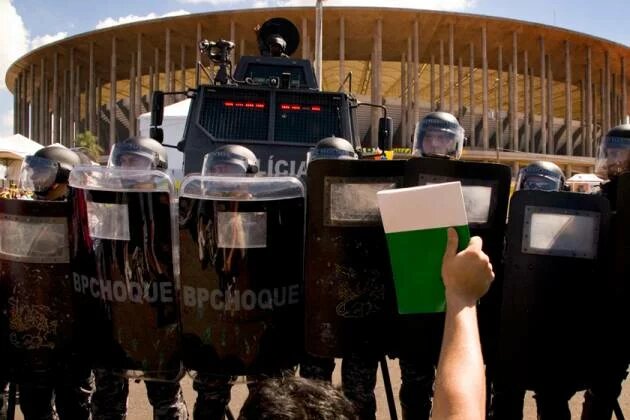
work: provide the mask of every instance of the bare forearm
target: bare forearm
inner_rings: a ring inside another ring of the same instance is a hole
[[[448,298],[445,327],[440,358],[437,373],[433,415],[433,419],[483,419],[485,415],[485,377],[477,324],[476,309],[474,305],[468,305],[454,301],[450,303]]]

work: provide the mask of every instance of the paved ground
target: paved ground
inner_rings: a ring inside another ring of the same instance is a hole
[[[142,420],[151,419],[151,413],[144,384],[140,383],[132,383],[129,405],[129,413],[128,420]],[[378,409],[377,416],[379,420],[389,419],[389,414],[381,375],[376,387]],[[233,413],[237,413],[247,396],[247,386],[243,383],[238,383],[233,387],[231,408]],[[182,381],[186,401],[191,413],[196,394],[192,389],[192,380],[187,377]],[[400,373],[397,361],[393,360],[388,362],[396,399],[400,384]],[[630,386],[626,381],[620,402],[625,415],[630,416]],[[536,419],[535,406],[531,393],[527,393],[524,414],[524,419]],[[582,392],[571,400],[572,419],[579,419],[581,411]],[[340,381],[339,369],[336,368],[334,380],[337,385]],[[20,413],[15,417],[19,420],[24,420]],[[398,405],[397,409],[400,417],[400,409]]]

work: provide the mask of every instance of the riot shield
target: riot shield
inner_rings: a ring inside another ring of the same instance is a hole
[[[498,164],[434,158],[418,158],[408,160],[406,167],[405,184],[411,186],[457,181],[461,182],[464,199],[471,236],[481,236],[483,243],[483,251],[489,256],[496,275],[495,281],[488,292],[482,299],[478,309],[480,331],[484,354],[487,363],[494,358],[496,351],[496,344],[498,332],[501,295],[501,273],[504,238],[511,179],[511,170],[509,166]],[[436,322],[421,322],[430,316],[400,316],[401,327],[399,349],[403,353],[418,354],[422,349],[418,347],[419,341],[414,337],[419,334],[438,338],[433,346],[433,353],[438,352],[441,340],[441,316],[435,314]],[[459,244],[463,248],[468,244]]]
[[[296,365],[303,347],[302,289],[304,234],[304,189],[302,183],[295,177],[254,177],[188,176],[182,184],[180,197],[180,240],[182,252],[182,300],[181,313],[185,368],[206,375],[247,375],[273,373]]]
[[[621,360],[622,368],[627,365],[630,355],[630,338],[626,331],[628,323],[628,315],[626,309],[627,303],[630,298],[630,245],[630,172],[626,172],[602,187],[602,191],[606,194],[611,206],[611,224],[609,246],[609,256],[607,264],[608,271],[600,279],[606,288],[610,304],[605,313],[601,325],[601,330],[605,330],[609,345],[602,348],[599,357],[608,361]]]
[[[69,247],[70,239],[69,222],[70,218],[68,202],[62,201],[55,202],[14,199],[0,199],[0,310],[2,369],[14,377],[49,372],[61,367],[62,358],[68,358],[75,318],[73,307]]]
[[[378,207],[376,193],[381,190],[402,187],[404,179],[404,161],[317,160],[310,163],[307,173],[307,234],[305,257],[306,352],[321,357],[342,357],[352,351],[371,351],[381,354],[387,346],[388,341],[387,324],[395,305],[391,268],[387,245]]]
[[[181,373],[179,315],[179,254],[177,236],[176,207],[172,182],[168,176],[158,171],[143,171],[93,167],[80,167],[73,170],[70,177],[70,184],[75,190],[73,218],[74,239],[71,255],[73,266],[73,286],[81,313],[80,329],[84,350],[94,362],[95,367],[109,369],[124,376],[158,380],[175,380]]]
[[[598,316],[608,304],[600,294],[602,268],[609,222],[609,205],[607,200],[600,196],[563,192],[517,191],[511,199],[506,241],[505,270],[501,316],[498,380],[521,389],[537,389],[543,386],[553,389],[577,389],[585,385],[595,365],[594,350],[602,344]]]

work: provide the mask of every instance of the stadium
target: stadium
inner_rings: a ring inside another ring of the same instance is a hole
[[[568,174],[593,171],[599,138],[610,128],[626,120],[628,107],[626,58],[630,57],[630,48],[614,42],[560,28],[515,20],[466,14],[420,10],[382,8],[326,7],[323,12],[322,90],[346,90],[366,102],[385,104],[394,120],[394,147],[410,148],[416,121],[434,109],[456,114],[468,136],[463,159],[502,162],[514,168],[545,157],[558,163]],[[33,50],[13,63],[6,74],[6,84],[14,96],[14,131],[45,145],[58,141],[70,146],[78,134],[91,130],[106,150],[118,139],[139,133],[138,117],[149,110],[153,90],[182,91],[213,78],[213,68],[205,73],[196,63],[210,64],[198,51],[199,40],[233,39],[235,65],[242,55],[259,55],[254,28],[271,17],[285,17],[300,29],[301,41],[294,57],[315,60],[316,10],[312,8],[255,9],[205,13],[142,21],[79,34]],[[362,107],[359,124],[363,147],[376,146],[375,112]],[[180,139],[165,139],[174,145]]]

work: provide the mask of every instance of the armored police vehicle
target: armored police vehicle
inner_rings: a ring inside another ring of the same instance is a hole
[[[199,48],[218,69],[213,84],[202,84],[185,92],[191,102],[183,137],[177,147],[184,155],[184,174],[199,172],[205,154],[224,144],[241,144],[252,150],[259,158],[261,171],[271,175],[304,175],[306,170],[306,152],[320,139],[331,136],[346,138],[358,148],[360,144],[357,126],[356,110],[359,105],[380,106],[385,112],[385,117],[379,120],[379,143],[381,151],[391,144],[391,119],[386,117],[386,109],[381,105],[361,104],[350,94],[342,92],[325,92],[320,90],[310,61],[289,57],[298,48],[300,36],[296,26],[285,18],[272,18],[256,29],[261,56],[242,56],[233,74],[230,57],[234,42],[220,40],[215,42],[201,41]],[[176,93],[156,91],[153,97],[151,120],[151,136],[161,142],[163,133],[160,127],[163,117],[164,95]]]

